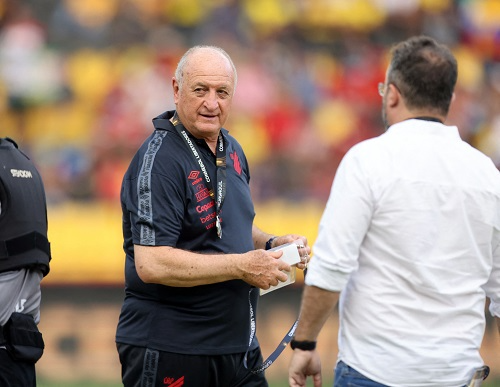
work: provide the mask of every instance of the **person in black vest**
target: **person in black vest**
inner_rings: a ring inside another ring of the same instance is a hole
[[[249,186],[250,173],[246,157],[239,143],[222,127],[228,116],[236,84],[236,70],[228,54],[218,47],[197,46],[187,51],[180,61],[172,81],[176,110],[164,113],[153,120],[155,129],[134,157],[124,177],[121,194],[124,239],[126,292],[116,336],[124,386],[178,386],[191,387],[268,386],[264,374],[250,372],[262,362],[260,346],[253,333],[259,288],[266,289],[286,280],[290,265],[280,260],[281,252],[265,251],[288,242],[297,243],[303,262],[297,266],[303,269],[310,251],[306,237],[293,234],[277,237],[262,231],[253,224],[255,213]]]
[[[0,143],[0,387],[25,387],[36,386],[35,362],[42,356],[44,345],[42,336],[37,327],[40,317],[40,307],[41,295],[40,282],[50,271],[49,263],[51,259],[50,246],[47,237],[47,212],[45,191],[41,176],[30,159],[20,150],[15,142],[8,138],[1,138]]]

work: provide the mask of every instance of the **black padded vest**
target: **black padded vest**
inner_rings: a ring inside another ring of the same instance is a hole
[[[50,247],[47,237],[47,212],[45,192],[41,176],[30,159],[18,149],[17,145],[12,139],[2,138],[0,143],[0,272],[15,270],[22,268],[39,268],[45,276],[50,271],[49,264],[51,258]]]

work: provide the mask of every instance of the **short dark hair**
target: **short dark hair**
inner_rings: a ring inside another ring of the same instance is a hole
[[[415,36],[394,46],[391,51],[392,57],[388,73],[388,83],[393,83],[399,90],[408,108],[425,108],[439,111],[442,114],[447,115],[453,95],[458,73],[456,60],[448,47],[438,43],[433,39],[427,36]]]

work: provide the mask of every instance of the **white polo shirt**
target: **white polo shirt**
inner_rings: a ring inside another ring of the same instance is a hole
[[[383,135],[357,144],[346,154],[337,171],[328,202],[321,220],[318,237],[313,248],[314,255],[306,277],[306,284],[333,291],[341,291],[340,306],[339,359],[373,380],[390,386],[407,387],[457,387],[466,384],[475,369],[483,365],[479,351],[485,328],[485,295],[491,298],[490,313],[500,317],[500,173],[489,158],[460,139],[458,128],[434,122],[412,119],[391,126]]]

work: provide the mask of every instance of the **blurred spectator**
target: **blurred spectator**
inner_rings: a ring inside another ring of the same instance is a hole
[[[72,50],[87,47],[91,47],[100,48],[105,47],[113,43],[110,39],[111,33],[111,22],[117,13],[119,0],[88,0],[84,1],[74,0],[63,0],[57,3],[49,20],[44,21],[48,23],[50,33],[51,41],[61,49]]]
[[[384,0],[328,1],[322,0],[294,1],[182,0],[48,0],[44,2],[3,0],[0,9],[0,125],[5,134],[19,139],[25,149],[35,153],[46,182],[47,197],[51,203],[69,200],[117,200],[120,179],[132,153],[148,134],[151,119],[162,111],[165,105],[173,105],[168,92],[175,64],[188,46],[205,43],[219,45],[231,53],[239,70],[238,91],[230,121],[232,132],[244,146],[253,167],[251,182],[256,201],[280,198],[291,200],[315,199],[326,201],[338,160],[356,142],[378,135],[382,130],[376,85],[384,79],[388,48],[394,42],[418,33],[427,33],[452,47],[459,61],[459,81],[448,122],[461,128],[463,137],[489,155],[500,166],[500,8],[495,0],[437,1],[415,0],[403,2]]]
[[[11,11],[6,13],[6,19],[0,31],[0,78],[2,82],[0,89],[4,89],[5,101],[4,107],[14,114],[18,131],[18,141],[26,147],[30,145],[24,142],[25,121],[24,117],[28,110],[36,107],[55,103],[64,97],[65,91],[59,53],[49,49],[46,40],[44,27],[32,14],[31,10],[26,4],[13,4]]]

